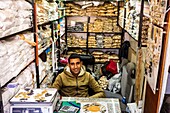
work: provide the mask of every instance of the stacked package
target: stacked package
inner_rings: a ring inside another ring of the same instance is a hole
[[[99,7],[95,6],[92,6],[88,7],[85,9],[87,17],[88,16],[98,16]]]
[[[89,23],[89,32],[102,32],[103,30],[103,20],[101,19],[95,19],[94,23]]]
[[[104,52],[102,51],[93,51],[92,54],[95,58],[95,62],[102,62],[100,61],[104,58],[103,57]],[[107,58],[106,61],[108,60]]]
[[[106,14],[103,16],[117,16],[118,12],[117,9],[118,9],[116,5],[118,4],[113,4],[109,2],[105,2],[104,5],[104,6],[106,9]]]
[[[34,57],[34,50],[32,45],[29,44],[32,44],[27,41],[29,40],[33,42],[33,34],[31,33],[25,33],[27,34],[23,34],[17,35],[13,37],[9,38],[5,40],[1,40],[0,43],[0,52],[1,50],[0,59],[1,57],[0,64],[0,73],[1,71],[0,77],[0,81],[1,85],[3,85],[12,78],[18,75],[21,70],[32,61],[33,61]],[[26,41],[28,42],[25,42]]]
[[[39,41],[38,44],[39,44],[38,47],[39,50],[43,50],[41,51],[39,51],[40,53],[44,50],[43,49],[50,45],[51,45],[52,40],[51,35],[51,30],[50,25],[48,25],[44,27],[40,27],[38,35],[39,35],[38,40]]]
[[[93,23],[91,23],[93,22],[89,23],[89,32],[121,32],[122,28],[121,30],[121,27],[117,26],[117,19],[105,18],[99,18],[95,19]]]
[[[93,32],[102,32],[103,30],[103,21],[100,19],[95,19],[94,23],[93,27],[94,25]]]
[[[117,16],[117,4],[113,4],[110,2],[104,2],[104,3],[97,6],[94,6],[93,3],[83,5],[75,4],[77,3],[68,2],[70,3],[66,3],[66,15],[69,16],[73,16],[77,15],[82,16]],[[87,6],[85,9],[84,6]]]
[[[86,39],[82,37],[77,36],[72,34],[69,34],[67,40],[68,47],[82,47],[82,48],[86,47]]]
[[[107,61],[109,61],[109,59],[113,59],[114,60],[117,62],[119,62],[119,56],[117,54],[110,52],[104,52],[102,51],[96,50],[92,52],[92,54],[95,58],[95,62],[99,63],[103,63]]]
[[[105,19],[104,18],[104,23],[103,32],[112,32],[113,30],[113,28],[112,23],[113,23],[112,19],[107,19],[109,18]]]
[[[121,44],[121,35],[115,35],[111,38],[113,39],[112,42],[112,48],[120,48]]]
[[[89,48],[93,48],[97,47],[97,43],[95,37],[96,36],[89,36],[88,39],[88,46]]]
[[[88,39],[88,47],[93,48],[120,48],[121,44],[121,35],[112,35],[114,36],[110,35],[99,35],[99,34],[95,36],[89,36]]]
[[[113,40],[111,36],[105,36],[103,40],[104,49],[105,48],[111,48],[112,46]]]
[[[72,50],[67,52],[68,55],[64,57],[68,58],[72,53],[82,54],[86,54],[86,51],[85,51],[81,49],[75,49],[77,50]]]
[[[42,23],[57,19],[58,17],[57,6],[58,8],[57,3],[53,2],[48,3],[46,0],[40,0],[42,1],[38,1],[37,4],[37,15],[38,19],[37,17],[38,21],[37,19],[38,24],[42,24]]]
[[[33,11],[32,5],[24,0],[17,0],[13,1],[7,0],[7,1],[5,0],[1,1],[0,0],[0,4],[4,4],[0,6],[0,18],[1,16],[0,20],[1,24],[0,22],[0,37],[2,37],[12,34],[16,33],[25,29],[27,29],[31,27],[32,15],[32,9]]]
[[[69,16],[82,15],[86,14],[84,13],[86,12],[82,11],[81,6],[78,4],[74,4],[76,3],[68,2],[70,3],[66,3],[66,15]]]

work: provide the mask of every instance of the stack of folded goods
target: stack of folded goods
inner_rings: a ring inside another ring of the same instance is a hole
[[[0,4],[4,4],[0,6],[0,18],[1,16],[0,20],[1,24],[0,25],[0,37],[2,37],[12,34],[16,33],[25,29],[27,29],[33,26],[31,26],[32,17],[31,19],[32,15],[32,9],[33,11],[32,5],[24,0],[17,0],[11,1],[13,0],[8,1],[10,0],[5,1],[1,0],[0,3]]]
[[[94,23],[89,23],[89,32],[121,32],[122,28],[121,30],[121,27],[117,26],[117,20],[116,19],[104,18],[99,18],[101,19],[96,19],[95,18]]]
[[[121,27],[117,25],[117,19],[113,19],[113,32],[121,32],[122,30],[122,28]]]
[[[86,47],[86,39],[80,37],[79,39],[79,43],[78,46],[84,48]]]
[[[107,52],[105,52],[97,50],[95,51],[93,51],[92,54],[95,58],[95,62],[98,63],[103,63],[107,61],[109,61],[109,59],[112,59],[116,61],[117,62],[119,62],[119,56],[116,54],[109,51]]]
[[[80,5],[75,3],[69,2],[70,3],[66,3],[66,15],[71,16],[79,15],[82,16],[86,16],[84,15],[89,16],[117,16],[118,12],[117,11],[117,7],[116,5],[111,3],[112,2],[106,2],[103,4],[101,4],[97,6],[92,6],[90,3],[85,9],[81,7],[84,7]],[[87,3],[86,5],[88,5]]]
[[[113,32],[121,32],[122,28],[121,27],[117,25],[117,19],[113,19]]]
[[[67,3],[66,5],[65,9],[66,7],[65,12],[68,17],[71,12],[71,10],[70,5],[69,7]]]
[[[39,43],[38,47],[39,49],[39,50],[51,44],[52,39],[51,36],[51,30],[50,25],[48,25],[46,26],[42,28],[42,26],[39,30],[39,34],[38,32],[39,36],[38,38],[40,39],[38,39]]]
[[[104,49],[105,48],[112,48],[112,42],[113,40],[111,36],[105,36],[103,40]]]
[[[56,20],[58,18],[58,14],[59,14],[56,9],[58,6],[56,2],[49,2],[49,11],[48,9],[49,15],[49,20],[51,21],[52,20]]]
[[[67,37],[67,43],[68,47],[71,47],[72,43],[72,36],[69,34]]]
[[[119,26],[113,26],[113,32],[122,32],[122,28]]]
[[[75,35],[69,34],[67,38],[67,41],[68,47],[76,47],[78,44],[78,40]]]
[[[68,47],[84,47],[82,48],[86,47],[86,39],[81,37],[76,36],[72,34],[69,34],[67,40]]]
[[[99,9],[98,8],[97,6],[90,6],[85,9],[86,11],[86,16],[97,16],[98,14]]]
[[[103,20],[103,24],[104,24],[103,28],[103,32],[112,32],[113,31],[113,27],[112,23],[113,23],[112,19],[107,18]]]
[[[121,44],[121,35],[113,35],[112,40],[113,44],[112,42],[112,48],[120,48]]]
[[[112,23],[113,21],[113,26],[117,26],[117,19],[115,18],[113,18]]]
[[[117,7],[111,3],[109,2],[106,3],[106,2],[103,4],[98,5],[100,6],[91,6],[86,8],[86,15],[89,16],[117,16]]]
[[[58,18],[58,14],[57,10],[58,6],[56,2],[47,2],[47,0],[41,0],[43,1],[39,1],[35,2],[37,3],[37,23],[40,24],[53,20],[57,19]]]
[[[103,30],[103,23],[102,19],[95,19],[93,27],[94,27],[93,30],[93,32],[102,32]]]
[[[86,31],[87,33],[87,22],[84,23],[84,29],[83,27],[85,33]]]
[[[105,2],[104,5],[105,9],[106,7],[106,12],[105,16],[117,16],[118,12],[117,9],[118,9],[116,5],[109,2]]]
[[[73,3],[74,2],[68,2],[70,3],[66,3],[66,15],[69,16],[75,16],[80,14],[81,15],[82,15],[86,12],[82,11],[81,6],[81,5]]]
[[[99,5],[101,6],[98,6],[98,16],[106,16],[106,12],[107,12],[105,7],[103,5]]]
[[[94,30],[93,31],[94,25],[94,23],[89,23],[88,25],[89,29],[88,30],[89,32],[93,32]]]
[[[95,62],[100,62],[103,57],[104,52],[100,51],[93,51],[92,54],[95,58]]]
[[[33,34],[34,33],[28,33],[30,32],[24,34],[20,34],[9,38],[5,40],[1,40],[0,43],[0,52],[1,50],[0,57],[1,57],[0,64],[0,73],[1,71],[0,77],[0,81],[1,85],[3,85],[7,82],[14,77],[16,77],[20,72],[23,69],[31,62],[33,61],[34,57],[34,50],[33,46],[34,44],[33,39],[34,41]]]
[[[147,45],[148,35],[149,24],[150,22],[148,17],[143,17],[142,30],[142,40],[141,38],[142,45]]]
[[[108,61],[109,55],[106,53],[105,52],[102,56],[102,59],[101,57],[100,62],[104,63],[104,62]]]
[[[104,35],[97,34],[96,37],[97,47],[99,48],[103,48],[103,43]]]
[[[72,50],[67,52],[68,56],[69,56],[73,53],[82,54],[86,54],[86,51],[84,51],[81,49],[77,50],[79,49],[75,50]]]
[[[88,47],[91,48],[96,48],[97,47],[97,43],[95,37],[96,36],[89,36],[88,39]]]
[[[44,1],[39,2],[41,1],[37,2],[37,23],[40,24],[44,23],[45,22],[49,21],[48,13],[49,7],[49,3],[47,1],[43,0]]]

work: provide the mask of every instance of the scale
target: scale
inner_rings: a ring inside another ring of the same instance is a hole
[[[20,89],[18,93],[10,100],[11,107],[10,108],[10,113],[53,113],[56,108],[56,105],[59,99],[60,99],[59,94],[57,91],[57,89],[50,88],[48,89],[36,89],[28,90]]]

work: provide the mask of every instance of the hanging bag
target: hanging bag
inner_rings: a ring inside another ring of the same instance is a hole
[[[118,73],[117,64],[116,62],[110,59],[108,65],[106,66],[106,70],[112,72],[113,75]]]

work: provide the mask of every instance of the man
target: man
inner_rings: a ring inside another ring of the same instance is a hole
[[[104,92],[97,82],[96,81],[89,72],[86,72],[85,66],[82,65],[82,61],[81,60],[80,55],[76,54],[72,53],[68,59],[68,65],[65,67],[63,72],[56,77],[55,81],[52,86],[53,87],[57,88],[62,96],[75,97],[89,97],[89,94],[88,93],[89,87],[93,90],[95,94],[91,96],[90,97],[96,98],[105,97]]]

